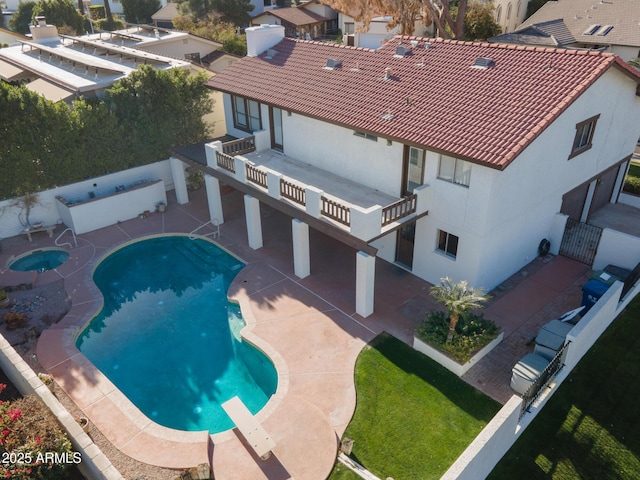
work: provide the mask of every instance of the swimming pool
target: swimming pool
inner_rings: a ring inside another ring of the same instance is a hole
[[[228,302],[226,295],[231,281],[244,265],[209,241],[181,236],[162,236],[135,242],[112,253],[98,265],[93,276],[104,297],[104,307],[77,338],[76,346],[97,367],[147,416],[160,425],[181,430],[220,432],[235,426],[219,405],[237,394],[253,414],[257,413],[277,390],[277,374],[271,361],[261,352],[240,339],[239,332],[244,324],[238,307]]]
[[[54,269],[63,264],[69,258],[69,253],[63,249],[53,248],[48,249],[34,250],[21,255],[12,260],[8,265],[11,270],[16,271],[36,271],[41,273],[45,271]]]

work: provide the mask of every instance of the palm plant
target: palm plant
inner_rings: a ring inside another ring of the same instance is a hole
[[[471,309],[479,307],[490,298],[485,295],[482,288],[475,289],[468,286],[467,281],[462,281],[455,283],[449,277],[441,278],[440,285],[432,287],[430,292],[433,298],[439,303],[447,308],[450,322],[446,342],[448,343],[452,340],[460,315]]]

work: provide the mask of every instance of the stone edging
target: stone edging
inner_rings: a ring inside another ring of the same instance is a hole
[[[54,414],[69,437],[74,447],[82,456],[82,461],[78,466],[81,473],[89,479],[102,480],[125,480],[121,474],[88,435],[82,429],[72,416],[62,405],[49,389],[2,335],[0,335],[0,366],[10,380],[23,395],[36,395],[50,410]]]

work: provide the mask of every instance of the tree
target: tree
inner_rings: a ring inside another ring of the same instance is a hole
[[[471,309],[479,307],[489,299],[484,294],[482,289],[474,289],[469,287],[467,281],[462,281],[455,284],[449,277],[441,279],[440,285],[431,287],[431,294],[433,298],[447,308],[450,321],[449,330],[447,337],[447,343],[452,340],[460,315]]]
[[[196,23],[190,16],[185,15],[181,15],[173,19],[173,24],[176,29],[188,32],[217,42],[222,44],[222,50],[228,53],[240,56],[246,55],[246,36],[237,34],[237,29],[233,24],[221,22],[219,17],[216,13],[208,15],[206,19]]]
[[[349,14],[354,20],[363,24],[363,30],[367,30],[372,18],[379,16],[390,16],[391,20],[388,25],[388,28],[400,27],[402,34],[408,35],[414,34],[415,20],[421,16],[423,11],[423,5],[422,0],[325,0],[328,5],[337,10]],[[429,19],[425,17],[425,23],[430,23]]]
[[[140,24],[145,23],[152,23],[151,16],[160,9],[161,5],[159,0],[122,0],[123,13],[126,19],[129,23],[136,23]]]
[[[17,11],[12,17],[9,23],[10,28],[17,33],[26,34],[30,32],[29,27],[34,16],[33,11],[36,5],[36,1],[28,1],[19,3]]]
[[[468,0],[458,0],[456,9],[455,0],[423,0],[423,4],[429,13],[435,24],[439,35],[444,38],[451,38],[460,39],[464,38],[464,22],[468,8]]]
[[[193,76],[181,69],[155,71],[149,66],[145,66],[109,88],[107,101],[79,99],[73,102],[73,109],[63,102],[51,102],[22,86],[13,86],[0,81],[0,137],[12,140],[0,143],[0,199],[20,197],[19,201],[31,203],[35,192],[167,158],[171,147],[206,140],[208,132],[202,117],[212,110],[212,101],[204,84],[207,77],[203,74]]]
[[[194,21],[198,19],[205,18],[212,12],[212,9],[210,0],[188,0],[181,4],[180,11],[184,14],[189,14]]]
[[[482,3],[478,1],[474,1],[470,7],[465,18],[464,25],[464,36],[465,40],[485,40],[501,33],[501,28],[495,20],[494,7],[492,3]]]
[[[128,143],[128,150],[133,157],[147,158],[149,162],[168,157],[170,148],[174,146],[190,144],[204,140],[208,132],[202,117],[213,109],[208,89],[203,85],[207,77],[203,74],[189,77],[189,72],[181,69],[155,70],[150,65],[141,65],[137,70],[115,84],[107,90],[109,104],[119,124],[127,134],[123,140]]]
[[[252,5],[250,0],[213,0],[212,2],[213,10],[220,14],[220,21],[226,23],[230,23],[236,26],[244,26],[249,24],[251,20],[251,16],[250,12],[254,10],[254,5]]]
[[[429,19],[435,23],[438,35],[444,38],[451,38],[462,39],[464,35],[464,21],[468,8],[468,0],[325,0],[327,4],[339,11],[348,13],[355,21],[362,22],[367,27],[372,17],[383,15],[392,17],[389,27],[400,26],[403,34],[413,34],[415,18],[423,11],[426,24]]]
[[[60,30],[70,29],[75,34],[80,34],[84,33],[84,17],[78,12],[73,3],[69,0],[40,0],[33,9],[33,16],[44,16],[49,24],[54,25]]]

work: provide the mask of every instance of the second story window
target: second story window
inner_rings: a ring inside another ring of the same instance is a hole
[[[471,163],[466,161],[445,155],[441,155],[440,160],[438,176],[439,179],[468,187],[470,183],[471,167]]]
[[[591,148],[592,146],[592,141],[595,128],[599,115],[597,115],[575,125],[576,127],[576,134],[573,142],[572,151],[569,157],[570,159]]]
[[[262,130],[260,107],[258,102],[241,97],[233,95],[231,96],[232,101],[234,120],[234,126],[239,129],[251,132]]]

